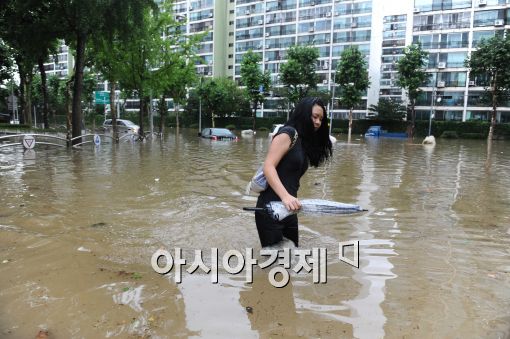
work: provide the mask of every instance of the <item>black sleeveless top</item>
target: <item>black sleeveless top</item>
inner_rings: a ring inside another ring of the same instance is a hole
[[[297,193],[300,185],[299,183],[301,176],[305,173],[308,168],[308,159],[301,143],[302,139],[298,136],[296,143],[282,158],[276,168],[279,177],[283,185],[291,196],[297,197]],[[279,201],[281,200],[269,184],[268,188],[264,191],[260,193],[257,203],[258,208],[262,206],[268,202],[273,201]],[[292,141],[297,133],[293,127],[289,126],[281,127],[275,136],[284,133],[288,134]]]

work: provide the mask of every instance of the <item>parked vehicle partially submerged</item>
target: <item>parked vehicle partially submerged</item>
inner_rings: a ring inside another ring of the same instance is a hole
[[[234,140],[234,141],[238,140],[238,137],[229,130],[225,128],[206,128],[202,130],[201,137],[213,140]]]
[[[127,133],[129,132],[134,134],[138,134],[140,127],[132,122],[133,121],[122,119],[116,119],[117,129],[119,133]],[[109,132],[113,130],[112,119],[107,119],[103,124],[105,131]]]
[[[408,137],[407,133],[403,132],[388,132],[385,130],[383,130],[381,126],[370,126],[364,136],[367,137],[380,137],[401,138],[406,138]]]

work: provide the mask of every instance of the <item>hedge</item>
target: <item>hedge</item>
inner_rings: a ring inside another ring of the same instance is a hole
[[[432,133],[436,138],[441,136],[446,132],[451,133],[455,132],[459,138],[474,139],[485,139],[488,135],[490,123],[486,121],[469,121],[465,122],[453,121],[432,121]],[[380,125],[384,129],[390,132],[405,132],[409,123],[405,121],[377,120],[354,120],[352,134],[364,134],[371,125]],[[216,127],[234,127],[239,130],[248,129],[252,129],[252,117],[229,117],[227,118],[216,118],[215,123]],[[272,118],[256,118],[256,129],[261,130],[266,129],[271,131],[273,124],[280,124],[285,122],[285,117],[276,117]],[[510,139],[510,123],[502,123],[496,125],[494,133],[496,139]],[[428,135],[429,125],[428,121],[419,120],[415,122],[415,137],[424,137]],[[332,130],[334,134],[347,133],[348,129],[348,120],[333,120]],[[123,113],[121,118],[130,120],[138,124],[138,112]],[[180,122],[181,127],[198,128],[198,124],[187,119],[183,116]],[[30,129],[30,127],[25,125],[20,125],[0,124],[0,128],[5,129]],[[175,116],[170,116],[165,119],[166,127],[175,127]],[[56,116],[57,126],[65,126],[66,122],[66,117],[62,115]],[[94,115],[96,127],[102,126],[104,115]],[[210,127],[211,123],[210,119],[202,119],[202,128]],[[92,116],[86,116],[86,125],[88,128],[92,127]],[[144,131],[149,125],[148,117],[144,117]],[[154,118],[154,127],[159,126],[159,115]],[[50,122],[53,127],[53,121]]]

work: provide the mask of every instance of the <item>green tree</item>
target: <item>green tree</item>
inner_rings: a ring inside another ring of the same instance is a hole
[[[405,106],[398,101],[393,99],[381,98],[377,104],[369,106],[369,111],[377,113],[376,118],[380,120],[395,120],[400,121],[404,120],[406,114],[406,110]]]
[[[163,61],[162,54],[164,50],[165,43],[163,34],[172,19],[170,13],[158,10],[151,7],[144,8],[143,22],[132,33],[131,39],[123,44],[121,56],[119,58],[122,68],[119,74],[119,83],[123,90],[138,97],[140,104],[139,119],[138,123],[140,127],[140,135],[144,136],[143,119],[147,114],[148,110],[147,105],[149,101],[149,97],[157,92],[158,88],[154,79],[156,72],[161,66]]]
[[[11,50],[9,46],[5,44],[3,40],[0,35],[0,83],[2,83],[6,80],[12,79],[12,76],[14,72],[14,64]]]
[[[156,5],[152,0],[132,0],[128,1],[104,0],[77,1],[71,0],[53,0],[48,12],[49,19],[59,25],[59,37],[64,39],[73,49],[75,53],[75,65],[73,77],[72,96],[72,137],[81,135],[82,110],[81,105],[83,86],[83,78],[86,59],[86,47],[92,35],[101,35],[111,31],[113,27],[126,32],[135,27],[144,28],[143,18],[146,8],[158,9]],[[78,138],[74,143],[81,142]],[[132,31],[133,35],[139,30]]]
[[[287,62],[281,65],[280,72],[281,81],[287,89],[287,96],[291,104],[294,105],[302,99],[307,96],[309,91],[317,88],[318,77],[316,71],[317,60],[319,56],[319,53],[317,48],[309,46],[302,46],[296,45],[289,48],[287,52]]]
[[[490,95],[492,107],[491,122],[488,137],[489,143],[493,137],[496,120],[497,107],[507,100],[510,94],[510,71],[508,64],[510,53],[510,34],[505,37],[497,35],[487,40],[483,40],[478,46],[477,50],[472,52],[471,57],[466,59],[465,64],[469,70],[471,78],[482,77],[486,79],[489,83],[485,87],[486,94]]]
[[[199,43],[205,37],[208,32],[205,32],[191,36],[184,36],[186,22],[180,17],[176,20],[171,13],[170,1],[167,8],[159,15],[165,29],[165,38],[161,43],[159,60],[160,64],[158,68],[154,73],[152,81],[152,86],[157,96],[161,96],[163,100],[167,97],[172,97],[175,111],[176,127],[179,128],[179,109],[185,104],[188,88],[197,83],[197,77],[195,63],[200,60],[196,55]],[[160,134],[163,129],[166,112],[159,111],[165,115],[160,116]],[[162,15],[166,15],[165,19]]]
[[[49,108],[53,119],[53,123],[56,123],[56,115],[65,115],[65,85],[66,81],[58,78],[57,76],[53,75],[48,78],[48,94]]]
[[[247,102],[245,92],[240,89],[233,80],[226,78],[212,78],[204,81],[197,94],[202,98],[202,102],[206,109],[204,113],[209,113],[211,118],[211,126],[215,128],[215,117],[240,116],[240,114],[243,109],[243,105]]]
[[[338,64],[335,76],[335,82],[340,86],[340,100],[343,104],[345,106],[349,108],[349,122],[348,139],[350,142],[352,127],[352,112],[355,106],[361,102],[362,96],[366,91],[370,84],[367,68],[367,64],[362,53],[354,46],[346,49],[342,52],[340,61]]]
[[[243,57],[240,70],[241,78],[241,82],[246,88],[246,92],[249,97],[252,104],[252,129],[256,130],[256,111],[260,104],[264,103],[265,99],[265,93],[269,91],[270,83],[270,75],[268,71],[263,72],[260,63],[261,59],[260,55],[255,53],[250,49]]]
[[[43,119],[45,127],[49,127],[47,117],[47,104],[46,81],[45,73],[43,65],[44,61],[48,58],[51,52],[55,50],[57,41],[57,35],[55,31],[56,23],[51,20],[47,14],[48,8],[53,5],[53,1],[49,0],[4,0],[0,9],[0,38],[4,43],[8,45],[12,52],[12,56],[18,68],[18,74],[20,78],[21,87],[20,87],[22,114],[25,123],[31,124],[31,106],[32,81],[34,74],[34,65],[38,64],[42,79],[41,85],[43,96]]]
[[[117,30],[114,26],[109,26],[104,35],[97,34],[92,37],[90,49],[88,49],[88,53],[91,57],[94,69],[101,74],[102,78],[108,81],[110,97],[110,114],[112,119],[113,133],[114,140],[118,140],[117,117],[118,114],[115,102],[117,86],[123,66],[120,62],[122,58],[122,45],[131,37],[128,35],[120,35],[124,32]]]
[[[403,57],[397,62],[398,79],[397,82],[398,86],[404,89],[407,93],[408,98],[410,102],[411,116],[411,122],[409,128],[409,136],[412,138],[414,134],[415,126],[415,109],[416,101],[421,91],[419,87],[423,86],[430,76],[425,70],[426,61],[428,54],[426,51],[422,50],[421,45],[417,44],[413,44],[405,48]]]

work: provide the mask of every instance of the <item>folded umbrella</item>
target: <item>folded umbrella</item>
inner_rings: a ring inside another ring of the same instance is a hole
[[[266,213],[276,221],[280,221],[291,215],[295,214],[299,212],[307,214],[351,214],[359,212],[368,211],[357,205],[353,204],[349,204],[325,200],[319,199],[305,199],[301,200],[301,208],[297,211],[289,211],[281,201],[272,201],[268,203],[263,207],[244,207],[243,210],[250,211],[261,211]]]

